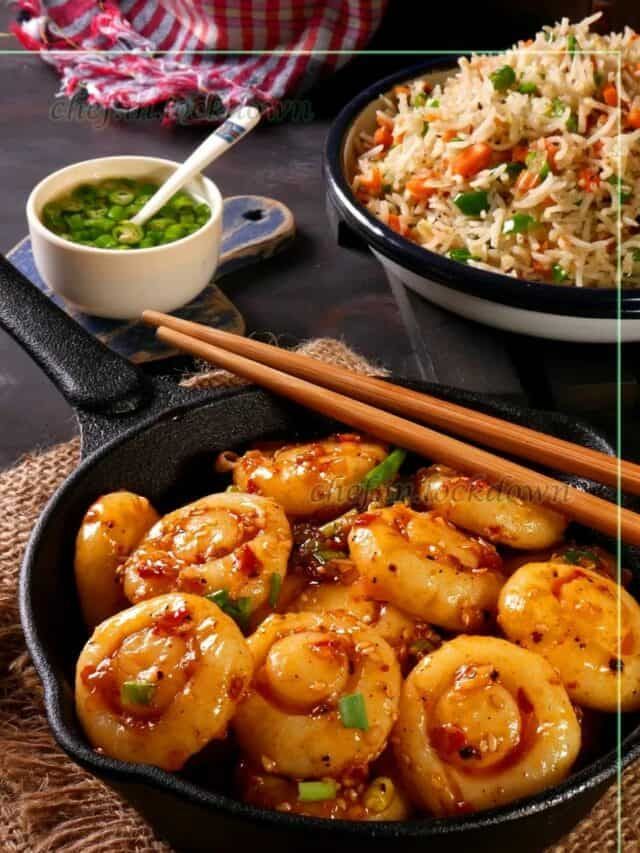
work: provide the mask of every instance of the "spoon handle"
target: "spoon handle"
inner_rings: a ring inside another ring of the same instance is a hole
[[[190,180],[247,134],[260,120],[260,111],[253,106],[243,106],[237,110],[219,127],[204,140],[179,168],[175,171],[131,220],[135,225],[142,225],[168,202],[172,196]]]

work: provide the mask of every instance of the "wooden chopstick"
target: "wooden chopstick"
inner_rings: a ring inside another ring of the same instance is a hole
[[[446,464],[466,474],[479,476],[504,489],[517,489],[522,496],[528,496],[560,511],[585,525],[614,538],[620,534],[623,540],[640,546],[640,516],[630,511],[478,448],[364,403],[277,370],[166,327],[158,327],[157,337],[175,348],[213,363],[276,393],[382,440],[396,444],[427,458]]]
[[[618,475],[622,490],[640,495],[640,466],[558,438],[415,391],[400,387],[384,380],[363,376],[342,368],[324,363],[305,355],[290,352],[274,346],[153,311],[143,313],[143,321],[152,326],[163,326],[218,346],[353,398],[461,436],[472,441],[556,470],[588,478],[614,487],[618,487]]]

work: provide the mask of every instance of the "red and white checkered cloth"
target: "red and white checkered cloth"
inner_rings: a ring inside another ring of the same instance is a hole
[[[354,52],[364,47],[379,24],[388,0],[191,0],[48,0],[18,0],[20,11],[12,30],[26,48],[39,51],[62,75],[62,94],[70,97],[83,88],[90,102],[109,108],[131,110],[164,104],[164,120],[169,123],[203,120],[202,112],[185,110],[185,105],[209,96],[221,114],[249,101],[269,107],[310,87],[322,74],[342,66]],[[240,55],[221,52],[243,50],[257,53]]]

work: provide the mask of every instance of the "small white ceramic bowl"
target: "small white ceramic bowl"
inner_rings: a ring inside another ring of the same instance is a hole
[[[115,319],[135,319],[146,309],[170,312],[188,303],[207,286],[217,267],[220,252],[223,202],[219,191],[211,180],[201,175],[189,182],[183,189],[211,207],[211,217],[198,231],[172,243],[150,248],[121,251],[96,248],[73,243],[58,236],[45,227],[41,219],[44,206],[82,184],[112,178],[148,179],[162,182],[180,165],[172,161],[144,156],[115,156],[85,161],[68,166],[48,176],[33,189],[27,202],[26,211],[35,264],[44,282],[66,301],[88,314]]]

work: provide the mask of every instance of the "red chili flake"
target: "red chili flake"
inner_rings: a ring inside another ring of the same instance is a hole
[[[191,621],[192,617],[186,606],[181,606],[174,609],[165,611],[156,618],[154,627],[158,631],[170,634],[176,633],[186,624]]]
[[[262,567],[262,563],[255,553],[246,543],[236,550],[234,554],[234,569],[249,577],[254,577],[260,574]]]
[[[402,506],[397,508],[393,521],[393,526],[396,530],[403,538],[408,539],[408,525],[412,518],[411,512]]]
[[[501,571],[503,566],[502,559],[494,547],[490,544],[481,539],[478,539],[478,543],[480,547],[479,564],[479,569],[480,567],[491,570]]]
[[[629,655],[633,652],[635,644],[634,636],[632,632],[628,632],[624,637],[620,645],[620,651],[622,655]]]
[[[563,587],[569,583],[580,578],[584,578],[590,580],[589,576],[582,570],[576,567],[574,570],[562,577],[557,578],[551,586],[551,593],[557,598],[559,598]]]
[[[339,657],[346,654],[345,642],[340,639],[329,638],[315,641],[309,645],[309,649],[320,657],[329,658],[329,659]]]
[[[90,685],[94,678],[96,671],[96,667],[92,665],[86,665],[82,670],[80,674],[80,678],[85,685]]]
[[[519,708],[522,713],[527,714],[531,714],[534,710],[534,705],[533,705],[523,689],[519,688],[517,695],[517,703]]]
[[[168,561],[161,559],[146,558],[141,562],[134,561],[134,567],[136,572],[140,577],[145,579],[150,578],[170,577],[176,574],[176,567]]]
[[[359,434],[346,433],[340,433],[335,435],[335,440],[338,442],[362,442],[362,438]]]
[[[355,527],[365,527],[372,523],[377,518],[376,514],[372,513],[362,513],[355,519],[352,526]]]
[[[239,699],[242,694],[244,690],[245,684],[244,679],[240,676],[235,676],[231,678],[228,689],[228,695],[231,700],[235,701]]]
[[[247,482],[247,486],[246,490],[248,494],[254,494],[258,492],[259,488],[252,478],[249,478]]]
[[[447,723],[433,729],[430,734],[430,738],[433,745],[437,752],[444,756],[450,756],[461,751],[467,744],[467,740],[466,735],[462,729],[456,725]]]
[[[470,491],[477,494],[482,494],[489,490],[490,486],[488,482],[481,478],[465,478],[461,477],[456,479],[456,483],[463,483],[468,482]]]

